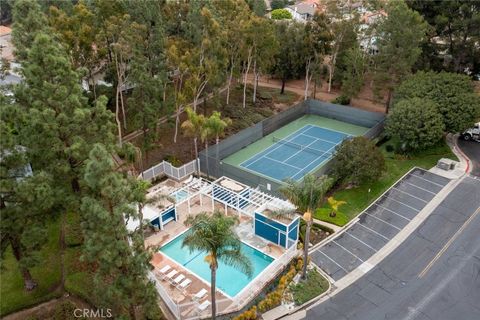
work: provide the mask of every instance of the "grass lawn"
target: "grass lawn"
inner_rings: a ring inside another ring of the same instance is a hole
[[[40,252],[40,262],[37,266],[30,269],[33,278],[37,281],[38,285],[32,292],[27,292],[24,288],[23,278],[18,269],[17,262],[14,257],[10,248],[6,252],[4,261],[2,262],[3,268],[0,275],[1,276],[0,291],[1,296],[0,303],[0,316],[2,316],[27,307],[61,296],[62,293],[56,289],[61,281],[61,263],[59,258],[60,252],[59,233],[60,235],[60,220],[58,219],[47,224],[48,228],[48,242]]]
[[[377,181],[359,186],[355,188],[338,190],[332,195],[338,200],[345,200],[347,203],[341,207],[342,215],[337,214],[337,218],[327,217],[331,220],[325,220],[338,225],[343,225],[344,219],[350,220],[357,215],[386,190],[396,181],[412,168],[416,166],[421,168],[428,169],[436,165],[438,159],[446,157],[457,161],[457,157],[452,152],[445,142],[440,145],[407,157],[386,151],[386,145],[390,144],[388,141],[379,147],[385,156],[386,167],[386,171],[381,178]],[[325,210],[329,210],[326,205],[315,212],[314,217],[320,220],[324,220],[324,216]]]
[[[331,209],[329,208],[324,207],[316,210],[315,214],[314,212],[314,217],[319,220],[334,224],[338,226],[344,226],[351,219],[347,215],[340,211],[337,212],[335,217],[331,217],[330,215]]]
[[[326,291],[329,287],[328,282],[317,270],[313,269],[307,273],[307,278],[305,281],[301,280],[298,284],[292,285],[289,289],[292,294],[294,301],[296,305],[301,305]]]
[[[65,267],[65,290],[83,299],[92,304],[94,304],[95,300],[92,290],[93,286],[93,275],[88,265],[80,260],[83,246],[82,232],[80,226],[80,218],[78,214],[67,214],[66,224],[65,241],[67,246],[64,257]]]

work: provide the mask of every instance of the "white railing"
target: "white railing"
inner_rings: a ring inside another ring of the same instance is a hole
[[[167,161],[165,160],[160,163],[146,170],[140,174],[139,178],[146,180],[151,180],[159,176],[164,175],[168,176],[170,178],[177,180],[181,180],[192,174],[196,172],[196,168],[197,160],[192,160],[191,162],[187,163],[182,166],[177,168]]]
[[[167,306],[175,317],[180,320],[181,316],[180,311],[178,306],[172,299],[167,292],[159,282],[158,280],[152,272],[149,272],[148,276],[151,281],[154,282],[156,289],[163,301]]]
[[[299,254],[299,252],[296,245],[292,245],[280,258],[276,259],[265,269],[262,272],[258,278],[253,281],[248,287],[250,289],[254,286],[255,290],[247,290],[246,292],[242,292],[236,296],[232,305],[235,306],[235,310],[228,310],[227,313],[234,312],[240,310],[249,302],[261,292],[269,282],[270,282],[283,270],[285,266],[289,264],[291,260]]]

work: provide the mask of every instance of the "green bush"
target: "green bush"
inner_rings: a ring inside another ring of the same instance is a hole
[[[276,9],[271,12],[271,18],[275,20],[292,19],[292,15],[288,10],[284,9]]]
[[[441,114],[439,114],[437,104],[431,100],[419,98],[414,98],[410,99],[404,99],[397,103],[388,117],[386,123],[386,133],[399,140],[402,151],[408,152],[427,149],[437,144],[442,139],[445,128]]]
[[[339,96],[331,101],[332,103],[336,104],[345,105],[349,105],[350,103],[350,97],[347,96],[342,94],[342,95]]]
[[[179,159],[174,155],[166,155],[164,158],[164,160],[168,162],[174,166],[177,167],[181,166],[183,164],[181,160]]]
[[[339,147],[338,147],[332,162],[332,166],[331,170],[333,174],[341,183],[351,183],[356,185],[377,180],[385,170],[385,161],[382,153],[375,145],[375,144],[366,138],[361,136],[350,139],[344,140]]]

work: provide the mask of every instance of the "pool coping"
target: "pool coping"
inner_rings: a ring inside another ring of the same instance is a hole
[[[232,296],[226,293],[221,289],[216,286],[216,290],[217,290],[222,294],[234,302],[235,298],[245,291],[245,290],[249,288],[251,284],[255,282],[273,262],[281,257],[275,258],[269,254],[265,253],[245,242],[240,239],[242,243],[259,252],[267,256],[273,260],[264,268],[264,269],[248,282],[248,284],[244,287],[236,294],[232,298]],[[180,233],[158,248],[156,252],[161,254],[180,267],[186,270],[191,273],[201,281],[210,287],[211,287],[211,283],[204,279],[195,272],[189,268],[181,264],[177,261],[171,257],[160,250],[163,247],[167,245],[178,238],[191,229],[192,228],[188,228]],[[283,252],[282,256],[285,254]]]

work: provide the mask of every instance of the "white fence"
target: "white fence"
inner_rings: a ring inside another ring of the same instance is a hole
[[[233,312],[240,310],[263,290],[267,284],[271,282],[290,262],[294,257],[298,256],[299,252],[296,245],[294,245],[288,249],[282,256],[275,260],[265,269],[262,272],[258,277],[253,283],[249,285],[248,290],[242,292],[235,297],[233,306],[235,307],[234,309],[230,308],[224,313],[228,313]]]
[[[177,168],[165,160],[160,163],[148,169],[141,173],[139,177],[145,180],[151,180],[159,176],[164,175],[168,176],[170,178],[177,180],[181,180],[192,174],[196,172],[196,168],[197,160],[192,160],[191,162],[187,163],[182,166]]]
[[[179,308],[178,306],[172,299],[160,283],[153,273],[150,272],[148,275],[149,279],[153,282],[154,282],[156,289],[163,301],[167,306],[175,317],[178,319],[181,317]]]

